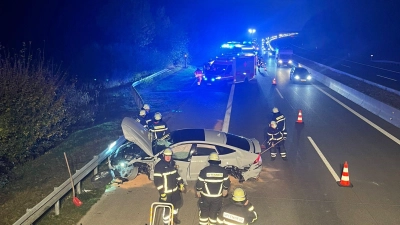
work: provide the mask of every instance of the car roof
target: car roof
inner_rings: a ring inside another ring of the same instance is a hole
[[[236,135],[219,131],[214,130],[202,129],[184,129],[180,130],[176,130],[171,133],[172,144],[173,143],[192,141],[202,141],[219,145],[227,145],[242,149],[248,151],[250,150],[250,146],[249,139]]]

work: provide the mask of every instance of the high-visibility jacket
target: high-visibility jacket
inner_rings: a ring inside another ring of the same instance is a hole
[[[178,186],[183,183],[183,181],[176,168],[175,167],[175,161],[171,160],[170,162],[167,162],[163,159],[157,163],[154,170],[154,183],[156,187],[160,194],[166,194],[174,192],[178,190]]]
[[[154,139],[159,139],[163,137],[168,134],[169,134],[169,130],[167,125],[164,121],[160,120],[161,121],[153,121],[148,125],[149,127],[149,131],[153,133],[154,135]]]
[[[249,203],[245,206],[243,202],[236,202],[231,199],[229,203],[223,206],[221,210],[217,219],[218,224],[235,225],[247,225],[247,224],[255,222],[257,219],[257,214],[254,210],[254,206],[250,203]]]
[[[227,171],[223,168],[218,165],[212,164],[202,169],[199,175],[196,183],[196,187],[197,191],[201,192],[202,195],[208,197],[218,197],[222,196],[222,191],[224,190],[228,190],[230,186],[230,182]]]
[[[284,115],[279,112],[275,113],[273,113],[273,115],[272,120],[276,122],[277,123],[277,127],[279,131],[281,131],[285,139],[287,137],[286,124],[286,119]]]
[[[267,132],[268,145],[270,145],[275,144],[283,139],[283,135],[281,131],[280,130],[276,128],[268,127]]]

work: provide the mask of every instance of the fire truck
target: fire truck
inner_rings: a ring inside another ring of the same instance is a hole
[[[257,56],[253,53],[239,53],[235,55],[224,55],[217,57],[212,61],[209,62],[209,68],[204,71],[204,80],[207,84],[211,84],[215,82],[219,82],[224,81],[229,83],[233,83],[246,82],[255,78],[257,65]]]

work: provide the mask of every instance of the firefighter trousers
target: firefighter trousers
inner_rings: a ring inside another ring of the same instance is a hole
[[[206,224],[212,225],[216,225],[217,223],[217,218],[218,214],[221,209],[222,205],[222,196],[218,197],[207,197],[202,195],[198,202],[200,211],[199,220],[199,224],[202,225],[208,225]]]
[[[282,158],[286,158],[286,151],[284,143],[285,142],[283,139],[282,141],[278,143],[272,148],[271,149],[270,154],[271,152],[271,157],[274,158],[277,156],[277,151],[279,152]]]

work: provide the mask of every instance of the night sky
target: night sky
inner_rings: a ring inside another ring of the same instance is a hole
[[[399,4],[394,0],[379,1],[375,0],[361,1],[350,0],[346,1],[342,0],[329,1],[325,0],[281,0],[277,1],[257,0],[212,0],[192,1],[184,0],[149,0],[153,8],[165,6],[167,15],[176,23],[180,24],[187,30],[190,39],[195,35],[201,35],[205,42],[219,42],[248,38],[247,28],[254,27],[257,31],[257,36],[261,37],[282,32],[300,32],[304,41],[313,42],[321,36],[328,36],[327,41],[321,44],[336,48],[350,48],[354,51],[367,52],[375,52],[376,56],[389,57],[395,59],[399,48]],[[96,22],[100,16],[99,11],[108,0],[89,0],[85,1],[73,0],[14,0],[0,3],[0,10],[1,16],[0,23],[1,29],[0,42],[7,47],[19,47],[22,41],[33,41],[38,47],[42,47],[45,39],[46,51],[56,59],[67,61],[75,57],[84,46],[102,36]]]

